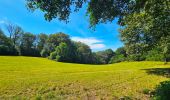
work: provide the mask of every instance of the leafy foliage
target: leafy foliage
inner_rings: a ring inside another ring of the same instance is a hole
[[[114,54],[113,50],[109,49],[106,50],[97,52],[96,51],[96,56],[100,57],[99,58],[99,62],[102,64],[108,64],[112,56],[113,58]]]
[[[148,52],[148,54],[146,56],[146,60],[151,61],[164,61],[164,57],[162,53],[161,54],[161,49],[156,48]]]
[[[170,92],[170,81],[163,81],[165,82],[161,82],[160,85],[158,85],[156,89],[156,93],[154,99],[157,100],[169,100],[170,98],[170,94],[169,96]]]
[[[122,47],[118,48],[115,52],[115,55],[113,56],[112,57],[109,63],[115,63],[122,62],[127,60],[127,56],[126,51],[124,47]]]
[[[169,59],[169,48],[170,40],[169,42],[170,31],[169,33],[170,19],[169,15],[170,5],[169,0],[88,0],[64,0],[66,1],[58,0],[28,0],[27,4],[29,9],[39,9],[45,12],[45,16],[46,20],[52,20],[53,18],[57,18],[61,20],[67,21],[72,10],[71,11],[71,6],[75,7],[75,9],[80,9],[85,2],[87,5],[87,15],[89,16],[90,26],[93,27],[98,24],[101,23],[111,22],[116,18],[118,18],[118,22],[122,27],[120,28],[120,32],[121,40],[124,42],[128,60],[133,61],[138,61],[145,60],[146,58],[147,52],[152,50],[156,47],[162,48],[161,53],[164,54],[164,60],[166,63]]]

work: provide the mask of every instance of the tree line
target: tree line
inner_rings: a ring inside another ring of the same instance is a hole
[[[111,58],[114,54],[113,50],[109,49],[104,51],[96,52],[92,52],[91,48],[87,45],[83,43],[79,42],[72,41],[69,36],[69,35],[66,34],[61,32],[53,34],[48,35],[44,33],[41,33],[37,35],[34,34],[29,32],[24,32],[24,30],[20,27],[16,25],[12,24],[8,24],[7,26],[6,24],[6,31],[7,31],[9,35],[7,36],[0,28],[0,55],[7,55],[24,56],[43,57],[49,58],[50,59],[61,62],[77,63],[92,64],[108,64]]]
[[[156,48],[143,53],[143,55],[137,54],[138,53],[133,53],[129,54],[127,48],[125,47],[121,47],[114,51],[111,49],[96,52],[92,52],[91,48],[87,45],[83,43],[79,42],[72,41],[69,36],[69,35],[66,34],[61,32],[53,34],[48,35],[44,33],[41,33],[37,35],[33,34],[29,32],[24,32],[22,28],[16,25],[11,24],[7,24],[9,25],[6,25],[6,29],[9,35],[7,37],[5,34],[1,29],[0,32],[0,55],[30,56],[37,57],[43,57],[51,59],[56,61],[63,62],[75,63],[92,64],[105,64],[121,62],[126,61],[164,61],[166,58],[166,61],[170,61],[170,53],[165,55],[161,50],[161,48]],[[170,50],[169,48],[165,49],[167,50],[166,52]],[[141,46],[134,48],[137,49]],[[139,48],[139,52],[141,52],[140,50]]]

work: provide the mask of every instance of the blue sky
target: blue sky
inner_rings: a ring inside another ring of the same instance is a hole
[[[112,23],[102,24],[97,25],[95,31],[89,28],[88,16],[85,16],[86,12],[85,13],[86,6],[85,6],[77,13],[72,13],[70,16],[70,22],[67,24],[56,19],[53,19],[51,22],[45,21],[43,14],[41,11],[37,10],[34,12],[29,12],[25,6],[25,0],[0,0],[0,27],[5,31],[4,25],[9,22],[15,23],[16,24],[23,28],[24,32],[30,32],[36,34],[42,33],[50,34],[58,32],[63,32],[69,35],[72,40],[76,41],[80,41],[85,43],[91,47],[93,51],[97,51],[106,49],[110,48],[114,50],[117,48],[122,46],[123,44],[120,40],[118,31],[119,25],[118,27],[117,22],[115,19]]]

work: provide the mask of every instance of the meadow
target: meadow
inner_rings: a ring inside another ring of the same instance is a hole
[[[141,62],[123,62],[115,64],[101,65],[74,64],[57,62],[43,58],[32,57],[6,56],[0,56],[0,100],[7,99],[22,100],[26,99],[41,100],[41,99],[46,100],[61,100],[65,99],[74,100],[115,100],[127,97],[127,98],[136,99],[147,100],[151,97],[143,91],[145,90],[154,91],[155,87],[161,82],[169,79],[166,74],[165,75],[166,70],[170,68],[170,64],[164,65],[163,62],[149,62],[145,61]]]

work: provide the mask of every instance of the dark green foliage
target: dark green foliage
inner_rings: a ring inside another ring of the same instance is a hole
[[[76,58],[78,63],[92,63],[92,52],[89,46],[83,43],[79,42],[74,42],[74,44],[76,48]]]
[[[57,33],[49,35],[49,38],[47,40],[47,44],[50,52],[54,51],[56,46],[60,46],[58,45],[63,42],[67,44],[70,44],[71,42],[71,41],[68,35],[61,32],[59,33]]]
[[[146,60],[151,61],[164,61],[164,57],[161,51],[161,49],[156,49],[156,48],[148,52],[146,56]]]
[[[57,53],[55,50],[54,52],[50,53],[49,59],[53,60],[56,59]]]
[[[114,54],[113,50],[109,49],[106,50],[97,52],[96,51],[96,56],[98,56],[99,62],[102,64],[108,64],[110,60],[114,55]]]
[[[37,44],[37,49],[40,51],[42,51],[44,47],[47,43],[48,35],[47,35],[43,33],[42,33],[38,35],[37,38],[38,43]]]
[[[170,81],[163,81],[165,82],[161,82],[156,88],[154,99],[157,100],[170,100]]]
[[[112,57],[109,63],[116,63],[125,61],[126,59],[124,55],[120,54],[121,55],[116,55]]]
[[[168,12],[170,8],[169,9],[170,4],[168,0],[146,0],[142,1],[140,0],[136,0],[136,8],[135,8],[133,13],[126,15],[122,20],[124,24],[123,27],[120,32],[121,34],[121,38],[125,44],[125,46],[127,50],[128,55],[135,54],[136,55],[142,56],[148,51],[152,50],[156,47],[158,47],[162,49],[161,51],[165,54],[164,57],[166,62],[167,60],[167,58],[165,52],[163,52],[164,50],[170,42],[169,39],[170,34],[169,33],[170,18],[167,16],[169,16],[169,12]]]
[[[0,30],[0,55],[17,55],[17,52],[13,45],[12,46],[12,41],[7,37],[5,35],[1,29]]]
[[[126,51],[124,47],[121,47],[116,50],[114,55],[109,62],[110,63],[115,63],[122,62],[126,60],[127,60],[127,56]]]
[[[49,35],[48,42],[49,43],[55,44],[54,45],[54,46],[58,46],[59,44],[63,42],[67,44],[69,44],[71,41],[68,35],[61,32],[59,33],[57,33]]]
[[[39,9],[46,13],[44,15],[44,16],[46,20],[50,21],[55,18],[57,18],[60,20],[62,20],[68,22],[69,16],[72,11],[71,10],[71,5],[73,9],[74,8],[75,8],[74,11],[78,11],[80,7],[81,9],[82,7],[82,5],[86,3],[87,3],[88,7],[87,10],[87,14],[88,14],[90,18],[90,22],[91,26],[95,26],[96,24],[105,22],[110,21],[112,21],[115,17],[119,17],[126,14],[130,12],[130,9],[129,9],[133,4],[132,0],[89,0],[91,1],[85,0],[27,0],[27,6],[32,10]]]
[[[56,17],[60,19],[58,20],[63,20],[67,22],[68,22],[68,19],[71,12],[71,5],[74,5],[75,7],[75,11],[76,11],[80,8],[82,7],[82,3],[83,3],[87,0],[27,0],[27,4],[28,8],[31,8],[29,9],[34,10],[38,8],[38,9],[40,8],[44,13],[45,11],[45,16],[44,14],[45,19],[49,21]]]
[[[44,57],[48,57],[49,55],[49,54],[48,50],[44,48],[40,53],[41,56]]]
[[[118,18],[118,23],[122,26],[120,30],[120,32],[121,40],[124,42],[128,60],[133,61],[138,61],[145,60],[147,54],[149,50],[150,55],[154,48],[158,46],[161,50],[164,57],[164,61],[167,62],[169,59],[170,30],[169,29],[170,23],[170,19],[169,15],[170,5],[169,0],[88,0],[63,0],[65,1],[59,0],[27,0],[28,9],[29,8],[33,10],[38,9],[39,9],[45,12],[45,16],[46,20],[52,20],[53,18],[57,18],[61,20],[68,21],[70,13],[72,12],[71,10],[71,6],[75,8],[77,12],[79,8],[81,8],[83,4],[87,3],[87,15],[89,16],[90,26],[94,26],[100,23],[111,22],[116,18]],[[159,58],[154,58],[150,56],[151,57],[147,57],[147,59],[157,59]]]
[[[57,61],[66,62],[72,62],[71,56],[71,52],[68,45],[65,43],[60,43],[59,46],[57,46],[55,50],[57,50],[55,52],[57,53],[56,58]]]
[[[21,55],[28,56],[40,56],[40,53],[36,47],[35,43],[36,37],[34,34],[27,32],[28,33],[24,33],[22,37],[20,48],[21,48]]]

